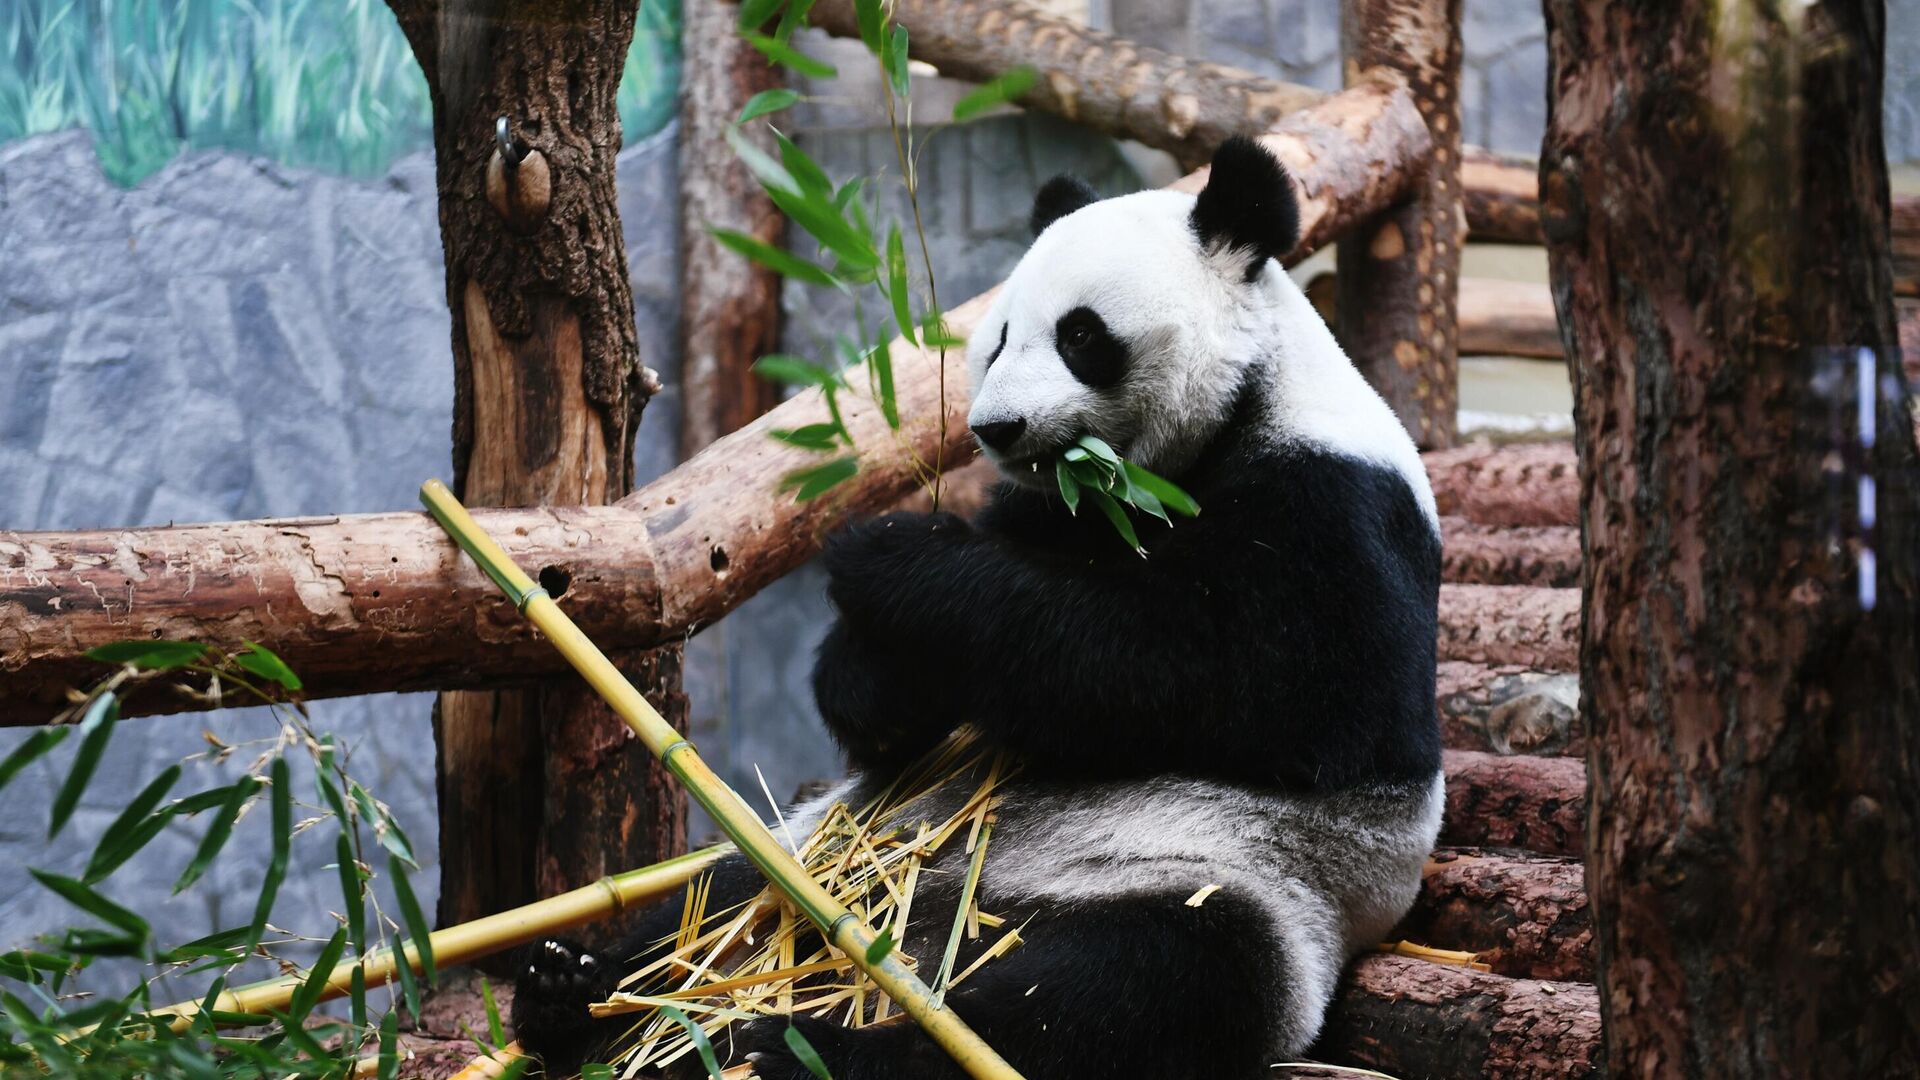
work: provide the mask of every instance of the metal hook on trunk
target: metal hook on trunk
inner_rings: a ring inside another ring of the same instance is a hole
[[[501,115],[496,118],[494,129],[496,149],[488,164],[485,179],[485,189],[488,200],[515,231],[526,233],[536,230],[544,220],[550,204],[552,179],[545,157],[538,150],[514,140],[509,117]]]

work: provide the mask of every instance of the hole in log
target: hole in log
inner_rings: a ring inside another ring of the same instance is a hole
[[[538,576],[539,585],[547,592],[550,598],[557,600],[565,595],[571,584],[571,573],[564,567],[557,565],[547,565],[540,570]]]
[[[710,558],[710,565],[715,574],[722,577],[726,576],[730,563],[729,557],[722,547],[716,546],[711,549]]]

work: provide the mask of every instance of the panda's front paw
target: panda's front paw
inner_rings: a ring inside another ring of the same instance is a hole
[[[816,704],[830,733],[858,768],[882,770],[907,764],[956,726],[956,703],[952,689],[930,684],[923,665],[914,663],[912,656],[884,645],[871,634],[859,631],[843,619],[836,621],[818,649],[812,681]]]
[[[838,1025],[806,1016],[770,1016],[744,1022],[735,1038],[736,1050],[753,1064],[754,1075],[760,1080],[814,1080],[815,1075],[797,1056],[788,1040],[788,1028],[796,1031],[805,1045],[810,1046],[830,1075],[838,1077],[844,1074],[840,1067],[847,1057],[845,1045],[849,1032]]]
[[[830,575],[829,595],[842,613],[863,622],[871,622],[887,611],[912,611],[911,596],[921,584],[941,581],[938,560],[947,547],[965,540],[973,533],[967,521],[951,513],[922,514],[901,512],[852,525],[828,538],[823,551],[823,562]]]
[[[511,1017],[514,1034],[524,1050],[542,1059],[549,1077],[570,1076],[598,1048],[594,1045],[597,1026],[587,1007],[606,998],[618,979],[611,966],[576,942],[565,938],[550,938],[534,943],[515,987]]]

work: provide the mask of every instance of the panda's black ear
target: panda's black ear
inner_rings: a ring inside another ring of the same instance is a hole
[[[1060,174],[1045,183],[1036,195],[1029,222],[1032,235],[1036,238],[1054,221],[1099,200],[1099,196],[1087,183],[1072,175]]]
[[[1269,258],[1286,256],[1299,241],[1299,213],[1292,182],[1278,160],[1251,138],[1235,136],[1222,143],[1213,157],[1208,180],[1192,211],[1191,223],[1204,250],[1230,250],[1247,255],[1246,280],[1254,280]]]

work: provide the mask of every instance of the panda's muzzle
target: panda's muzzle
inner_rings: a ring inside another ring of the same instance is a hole
[[[1027,422],[1023,417],[1012,419],[977,422],[970,425],[970,429],[982,446],[997,453],[1003,453],[1011,448],[1027,430]]]

